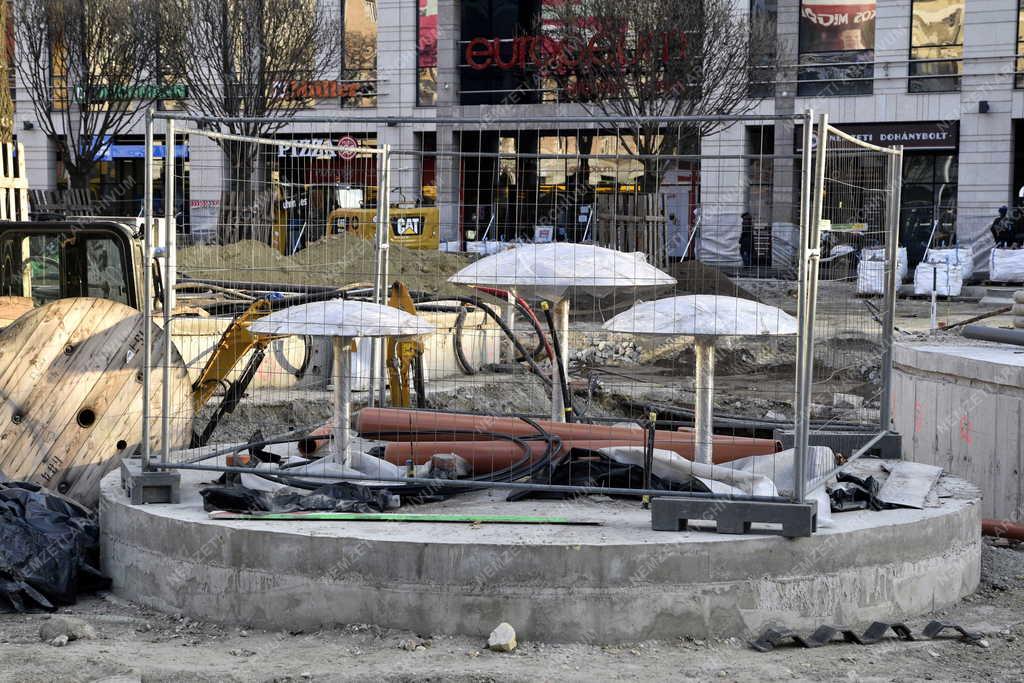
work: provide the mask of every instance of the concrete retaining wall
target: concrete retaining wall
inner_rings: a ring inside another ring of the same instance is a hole
[[[1021,521],[1024,504],[1024,433],[1022,426],[1024,411],[1024,349],[1003,345],[921,345],[895,344],[894,349],[895,367],[893,389],[895,427],[903,436],[904,457],[909,460],[937,465],[978,485],[983,493],[983,516]]]
[[[602,527],[539,527],[307,522],[216,522],[208,519],[197,499],[194,481],[183,485],[184,505],[129,506],[114,472],[103,481],[101,507],[103,569],[113,580],[116,594],[155,608],[203,620],[275,628],[315,629],[326,624],[369,623],[427,633],[461,633],[485,637],[501,620],[513,624],[522,640],[612,643],[681,637],[752,637],[768,626],[812,629],[823,623],[858,624],[909,617],[947,606],[977,588],[980,572],[980,521],[972,487],[966,497],[944,498],[940,508],[837,514],[837,527],[802,540],[771,535],[726,536],[700,531],[669,533],[651,531],[649,514],[636,506],[614,506]],[[544,509],[490,501],[489,511],[566,512],[557,502]]]

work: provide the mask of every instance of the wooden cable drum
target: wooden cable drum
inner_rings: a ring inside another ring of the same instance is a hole
[[[91,506],[97,502],[99,478],[118,465],[120,457],[132,454],[141,444],[144,317],[140,311],[114,301],[92,298],[73,298],[56,301],[25,313],[0,333],[0,471],[10,479],[31,481],[58,491]],[[183,361],[174,349],[171,373],[171,448],[187,448],[192,430],[191,384]],[[150,415],[161,416],[163,331],[151,322],[153,351],[151,380]],[[159,418],[151,423],[151,447],[159,449],[161,436]]]

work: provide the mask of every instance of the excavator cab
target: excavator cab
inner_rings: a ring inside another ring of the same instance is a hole
[[[141,248],[131,227],[111,221],[84,222],[0,222],[0,297],[29,299],[34,307],[65,298],[88,297],[108,299],[136,308],[141,308]]]

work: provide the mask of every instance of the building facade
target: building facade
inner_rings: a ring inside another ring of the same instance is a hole
[[[520,160],[513,168],[491,154],[558,157],[580,152],[582,124],[557,125],[559,117],[586,116],[587,110],[564,95],[564,84],[541,83],[531,71],[531,38],[539,38],[549,20],[544,0],[336,0],[323,0],[324,10],[339,14],[346,59],[337,75],[299,86],[312,103],[305,115],[332,118],[324,123],[291,122],[280,131],[279,156],[289,157],[288,140],[337,140],[346,134],[367,145],[387,144],[410,155],[399,157],[392,170],[393,200],[438,205],[444,240],[524,235],[553,200],[544,193],[566,190],[579,168]],[[906,150],[901,223],[906,234],[928,227],[983,250],[987,229],[1002,205],[1013,207],[1024,181],[1024,78],[1021,74],[1021,3],[1013,0],[766,0],[738,0],[754,21],[769,23],[777,35],[778,60],[784,66],[773,82],[760,85],[758,114],[793,114],[809,109],[828,113],[834,126],[879,145],[902,144]],[[789,124],[737,124],[701,142],[700,151],[762,155],[770,164],[692,163],[673,166],[662,181],[663,211],[688,226],[702,207],[722,206],[720,236],[701,257],[730,264],[740,262],[741,219],[766,224],[793,222],[794,161],[800,133]],[[221,188],[219,150],[206,139],[185,139],[180,174],[203,168],[202,182],[192,179],[181,205],[185,225],[208,220]],[[25,150],[32,187],[55,188],[63,181],[55,147],[40,133],[26,89],[16,85],[16,130]],[[117,212],[136,213],[141,204],[142,122],[130,134],[112,142],[94,186],[97,192],[133,176],[135,189]],[[590,168],[592,190],[609,178],[618,186],[638,173],[626,164],[601,175]],[[617,143],[598,129],[584,143],[592,153],[611,150]],[[297,162],[291,165],[294,183],[312,183],[324,174]],[[521,188],[528,182],[540,189],[524,202]],[[556,216],[555,223],[572,225],[580,216]],[[563,229],[566,240],[580,235]],[[730,200],[717,195],[727,186]]]

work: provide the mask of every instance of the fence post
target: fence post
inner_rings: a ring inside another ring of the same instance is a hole
[[[814,327],[820,254],[820,226],[823,207],[824,183],[828,136],[828,114],[821,114],[818,120],[817,148],[812,156],[812,140],[813,113],[809,110],[805,119],[801,208],[802,225],[800,246],[798,319],[799,323],[796,399],[794,409],[794,499],[799,502],[805,500],[807,491],[806,466],[809,459],[809,416],[813,379],[814,355]],[[815,161],[813,174],[811,170],[812,157]]]
[[[164,303],[163,301],[164,332],[162,388],[161,463],[169,462],[171,435],[171,374],[173,345],[172,338],[172,326],[173,310],[176,304],[175,288],[176,276],[176,228],[173,214],[174,194],[174,156],[175,122],[172,118],[166,120],[164,164],[165,188],[164,196],[165,232],[164,276],[163,281]]]
[[[375,257],[373,291],[374,303],[385,305],[387,297],[388,261],[390,218],[390,166],[391,158],[390,145],[384,144],[379,159],[375,243]],[[384,358],[384,344],[382,338],[374,338],[371,342],[368,406],[373,406],[379,389],[379,398],[383,406],[386,371],[381,371],[379,388],[377,379],[378,365],[382,366],[387,362]]]
[[[144,223],[142,312],[143,310],[142,409],[142,441],[141,448],[143,469],[151,470],[150,434],[151,406],[152,338],[152,293],[153,223],[153,109],[149,108],[146,113],[145,122],[144,177]]]
[[[892,423],[892,376],[893,356],[892,349],[898,284],[896,274],[898,270],[899,238],[899,221],[901,196],[903,147],[899,146],[889,157],[889,171],[890,201],[886,218],[886,256],[887,264],[885,272],[886,280],[884,290],[884,313],[882,335],[883,356],[882,361],[882,383],[880,413],[880,428],[884,431],[890,430]]]

